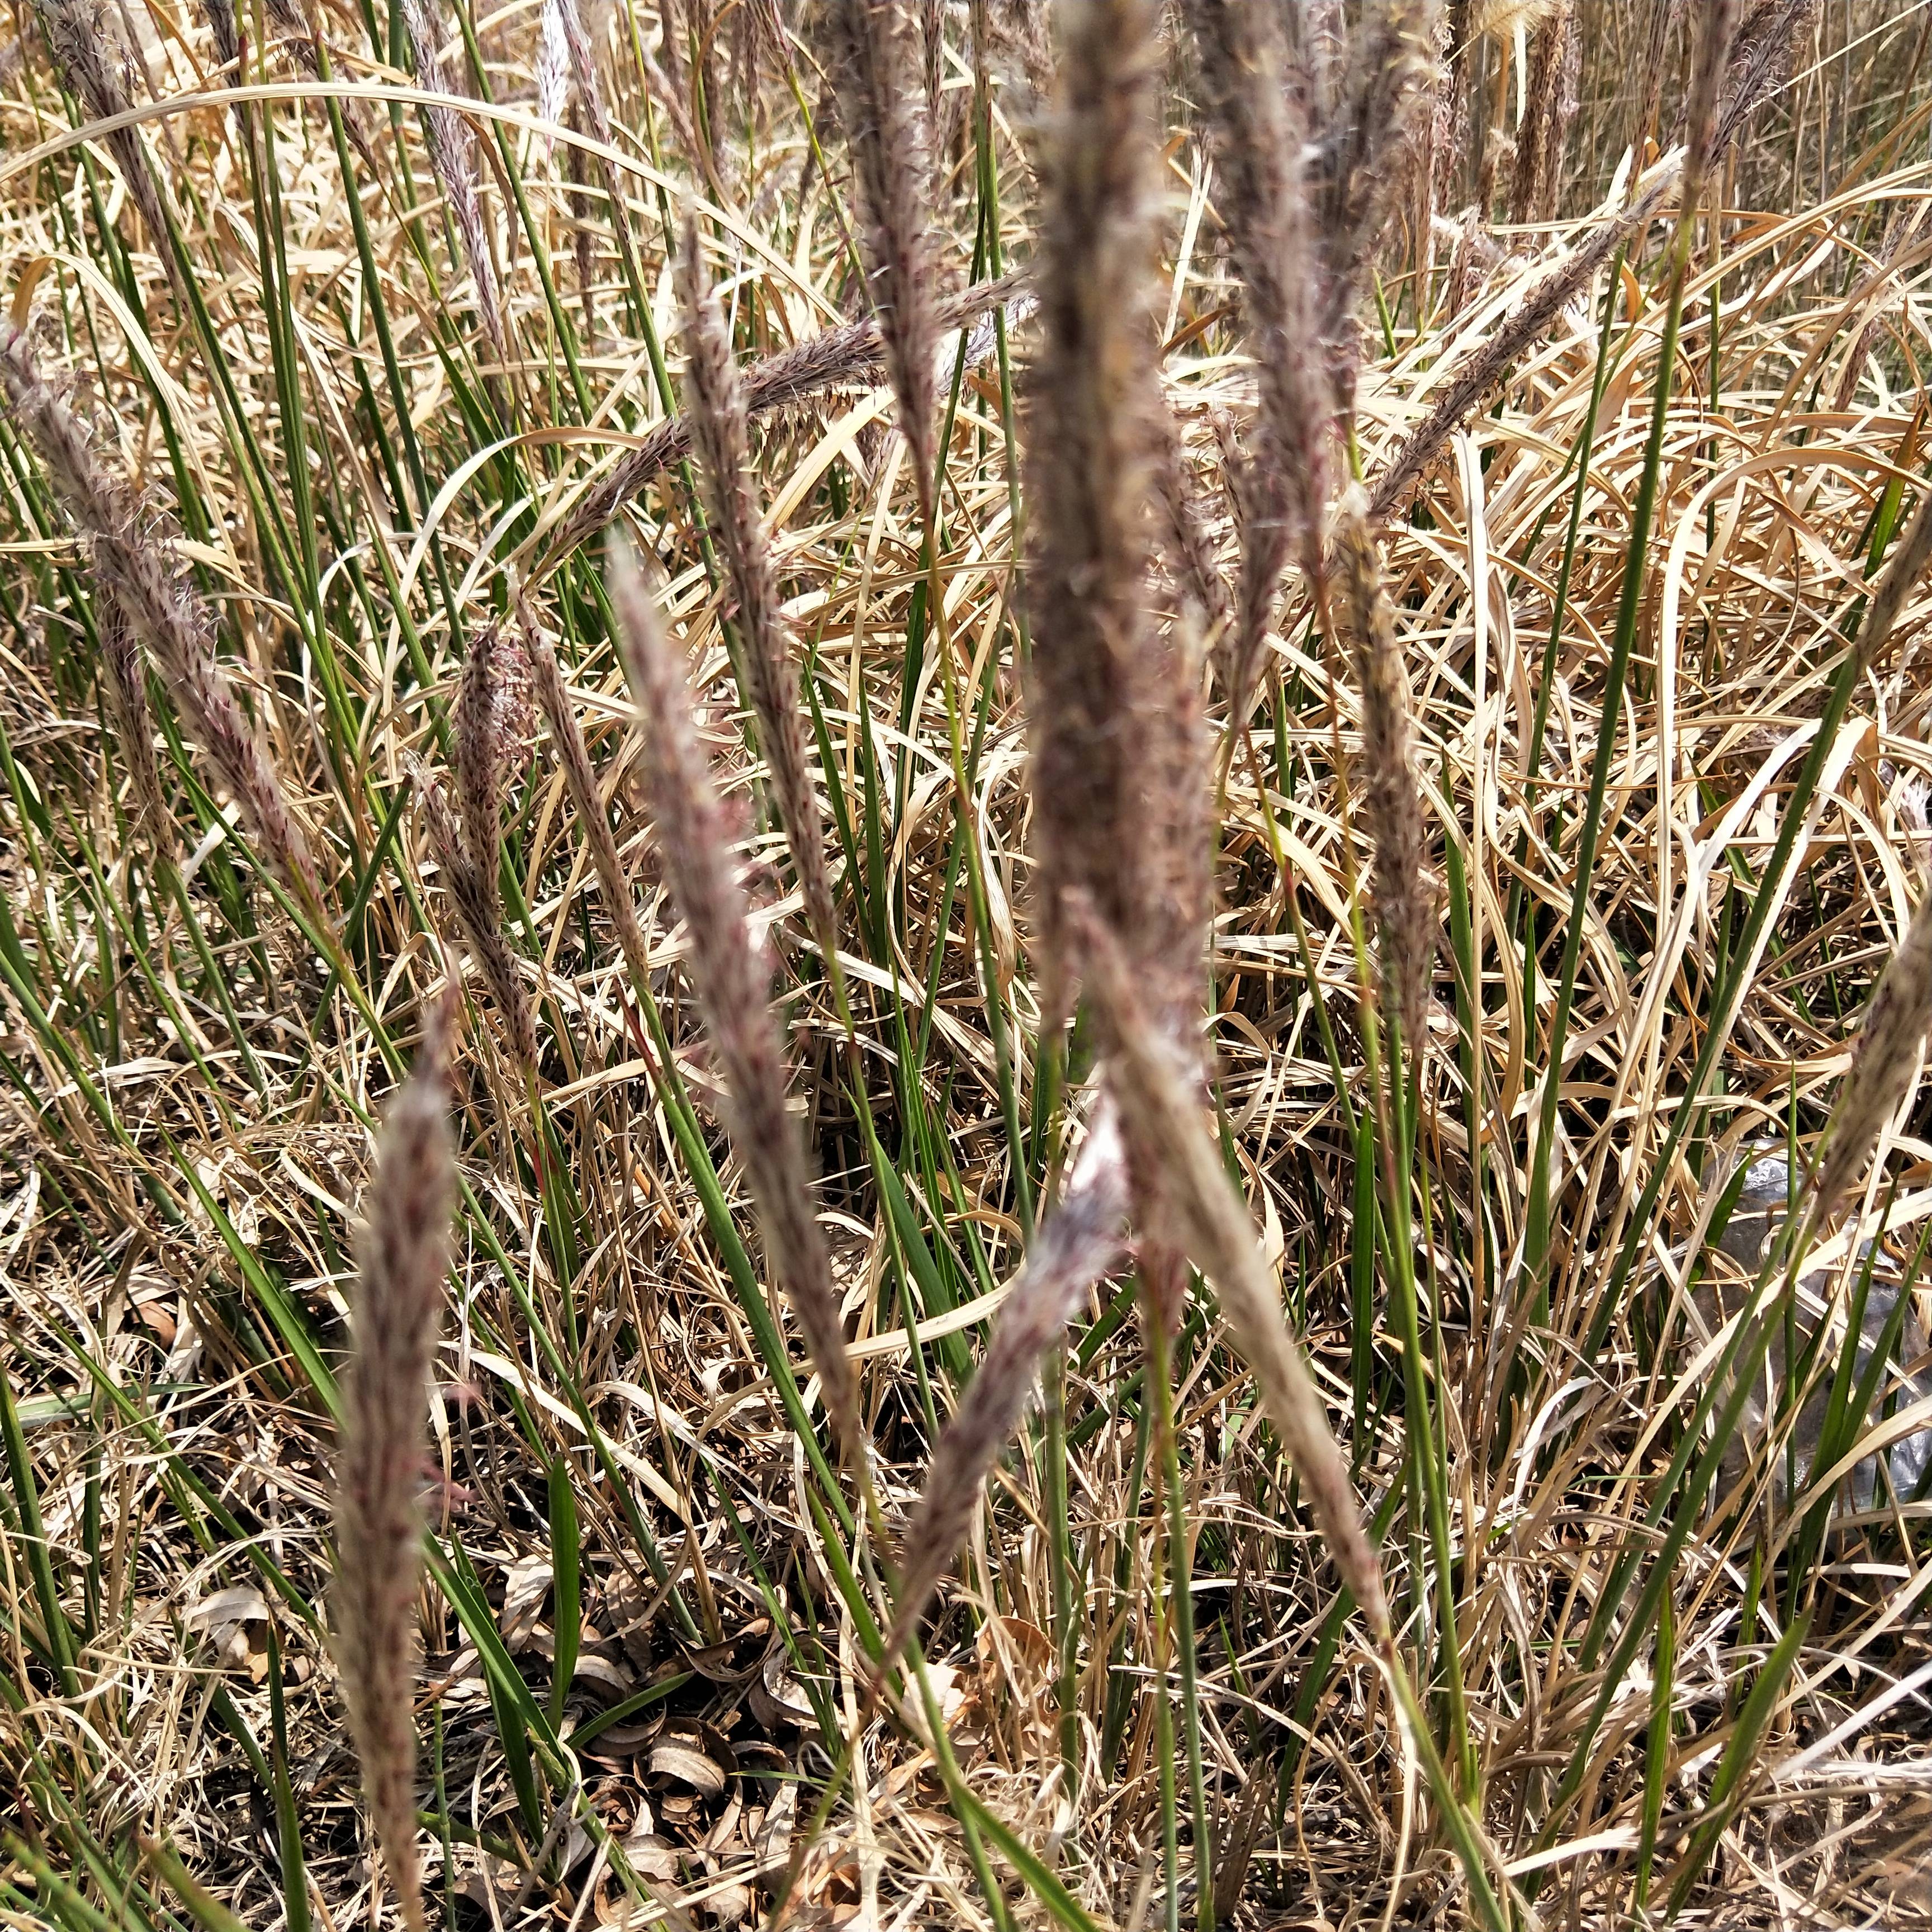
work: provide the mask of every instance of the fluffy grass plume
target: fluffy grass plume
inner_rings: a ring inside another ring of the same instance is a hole
[[[878,320],[870,316],[818,332],[794,347],[778,352],[742,372],[740,381],[747,418],[790,410],[822,392],[866,380],[887,367],[888,342]],[[652,428],[564,516],[544,546],[546,568],[566,560],[605,528],[661,475],[694,454],[695,424],[689,413],[680,413]],[[945,330],[968,328],[992,312],[1023,298],[1028,278],[1017,270],[944,301],[937,308],[937,323]]]
[[[407,1928],[420,1932],[425,1924],[416,1844],[415,1696],[419,1648],[416,1609],[423,1526],[418,1500],[425,1477],[427,1388],[443,1303],[457,1181],[448,1114],[448,1017],[433,1007],[413,1072],[388,1107],[364,1212],[351,1318],[352,1359],[343,1384],[340,1438],[334,1467],[336,1570],[331,1596],[340,1684],[375,1833]]]
[[[742,641],[741,662],[785,837],[802,893],[808,925],[830,964],[836,962],[837,927],[826,859],[824,819],[808,760],[808,722],[766,531],[754,494],[747,414],[724,320],[705,268],[696,220],[686,219],[678,261],[676,284],[686,339],[690,415],[707,511],[729,570]]]
[[[14,420],[37,452],[69,517],[89,542],[94,568],[122,614],[151,651],[182,716],[219,782],[232,796],[262,858],[308,913],[327,924],[309,848],[259,733],[242,711],[216,654],[214,622],[175,556],[170,534],[122,478],[106,467],[69,407],[42,377],[26,332],[0,320],[0,386]],[[119,663],[133,684],[124,652]]]
[[[92,121],[117,122],[131,109],[134,56],[104,0],[35,0],[34,13],[57,68]],[[178,303],[188,308],[172,245],[172,229],[158,177],[151,163],[138,124],[116,126],[104,140]]]
[[[454,106],[436,105],[424,111],[429,158],[463,246],[476,290],[478,310],[493,354],[499,365],[506,362],[508,353],[495,265],[478,195],[474,134],[461,112]],[[437,0],[402,0],[400,10],[418,85],[426,92],[453,101],[458,96],[446,76],[442,58],[443,30]]]
[[[862,1457],[865,1442],[826,1244],[812,1203],[810,1162],[788,1108],[782,1049],[768,1000],[772,962],[751,928],[747,903],[733,862],[724,817],[693,724],[684,666],[664,637],[637,566],[621,542],[610,552],[607,581],[620,622],[623,656],[644,726],[645,788],[673,892],[690,938],[692,976],[725,1084],[722,1100],[731,1136],[751,1185],[772,1268],[796,1313],[820,1382],[826,1408],[849,1454]]]
[[[1224,644],[1223,676],[1233,714],[1244,715],[1252,694],[1285,563],[1291,555],[1300,558],[1311,584],[1321,573],[1321,526],[1325,501],[1333,404],[1316,327],[1315,262],[1303,173],[1308,134],[1298,92],[1286,86],[1278,24],[1271,9],[1235,0],[1190,0],[1186,11],[1200,60],[1214,121],[1230,242],[1243,284],[1244,317],[1258,385],[1252,461],[1245,477],[1240,595],[1236,628]]]
[[[506,930],[501,888],[502,781],[512,745],[524,736],[526,672],[520,650],[499,624],[491,623],[475,634],[466,657],[453,715],[454,766],[460,818],[454,817],[439,785],[424,776],[419,784],[433,849],[476,964],[490,992],[519,1072],[526,1084],[536,1080],[538,1049],[534,1011]]]
[[[1378,934],[1384,1016],[1397,1019],[1412,1052],[1420,1056],[1426,1048],[1426,994],[1436,950],[1436,921],[1424,872],[1425,835],[1414,760],[1414,732],[1408,674],[1398,644],[1376,542],[1367,522],[1366,497],[1359,488],[1352,488],[1340,506],[1336,537],[1362,712],[1362,812],[1374,844],[1372,875]]]
[[[828,70],[836,88],[860,212],[872,305],[878,316],[887,369],[912,461],[923,519],[929,524],[934,507],[936,272],[926,211],[927,131],[912,54],[910,27],[900,0],[822,0],[817,16]]]
[[[1062,929],[1062,905],[1070,890],[1088,892],[1099,916],[1144,957],[1155,945],[1146,847],[1120,831],[1146,822],[1150,742],[1158,698],[1154,646],[1144,606],[1150,548],[1144,502],[1154,472],[1156,396],[1150,285],[1154,242],[1150,196],[1154,36],[1151,10],[1139,0],[1082,0],[1063,14],[1061,89],[1047,126],[1041,164],[1045,188],[1036,276],[1040,326],[1028,383],[1028,460],[1034,553],[1027,587],[1035,637],[1030,717],[1035,790],[1050,806],[1040,825],[1040,913],[1049,964],[1048,1012],[1062,1015],[1076,977]]]

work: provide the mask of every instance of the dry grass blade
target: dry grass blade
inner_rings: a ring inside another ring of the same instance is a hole
[[[646,789],[671,887],[690,938],[692,976],[724,1077],[726,1122],[751,1185],[772,1267],[798,1318],[832,1417],[848,1454],[863,1461],[864,1440],[825,1241],[812,1208],[808,1160],[796,1125],[788,1112],[782,1052],[768,999],[772,962],[751,931],[747,903],[733,866],[724,818],[693,724],[684,668],[664,638],[636,566],[622,542],[613,548],[608,575],[627,666],[644,728]]]
[[[767,535],[754,497],[747,415],[724,321],[704,268],[696,221],[686,220],[677,267],[677,289],[686,334],[692,421],[706,510],[724,554],[736,601],[742,643],[742,663],[783,827],[802,893],[807,921],[830,970],[836,970],[838,936],[826,859],[824,819],[808,761],[806,714]]]
[[[1134,987],[1127,962],[1103,925],[1083,907],[1071,908],[1093,994],[1107,1024],[1106,1079],[1119,1108],[1121,1131],[1139,1172],[1156,1175],[1166,1217],[1183,1234],[1189,1255],[1221,1292],[1222,1313],[1250,1369],[1342,1578],[1378,1645],[1392,1628],[1378,1560],[1367,1536],[1345,1462],[1300,1351],[1288,1331],[1276,1288],[1260,1257],[1253,1227],[1223,1168],[1198,1102],[1190,1096],[1189,1070],[1153,1024]]]
[[[417,1499],[425,1477],[427,1384],[444,1296],[457,1180],[448,1112],[448,1018],[433,1010],[412,1076],[389,1105],[368,1198],[352,1316],[354,1357],[343,1386],[341,1432],[335,1471],[336,1571],[332,1595],[340,1681],[376,1837],[410,1932],[425,1925],[416,1840],[414,1694],[418,1650],[416,1614],[423,1528]]]

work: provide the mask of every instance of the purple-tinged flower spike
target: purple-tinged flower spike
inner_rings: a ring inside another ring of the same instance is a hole
[[[725,1122],[751,1186],[770,1264],[796,1316],[844,1451],[862,1466],[866,1448],[826,1244],[812,1205],[809,1160],[797,1125],[789,1114],[780,1036],[767,999],[772,963],[749,925],[748,903],[733,862],[725,816],[695,731],[685,667],[665,638],[628,548],[620,542],[613,547],[607,577],[626,664],[644,728],[645,789],[669,884],[689,936],[688,970],[723,1078]]]
[[[416,1837],[414,1694],[419,1650],[416,1615],[423,1529],[418,1497],[423,1484],[428,1383],[443,1302],[457,1185],[448,1096],[448,1016],[433,1008],[412,1075],[389,1105],[367,1205],[350,1317],[353,1357],[344,1382],[335,1504],[336,1567],[331,1597],[340,1679],[374,1831],[410,1932],[425,1926]]]

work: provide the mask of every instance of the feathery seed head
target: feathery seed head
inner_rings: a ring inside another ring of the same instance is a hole
[[[494,858],[487,875],[472,858],[466,825],[459,827],[440,785],[418,766],[412,773],[429,828],[431,848],[478,970],[482,974],[501,1017],[518,1070],[527,1083],[536,1080],[538,1051],[534,1010],[502,927],[502,911]]]
[[[1366,521],[1366,499],[1358,486],[1352,486],[1341,506],[1338,534],[1363,712],[1364,810],[1375,844],[1372,883],[1379,932],[1384,1017],[1398,1019],[1412,1054],[1424,1052],[1426,988],[1435,952],[1434,915],[1424,874],[1424,830],[1420,798],[1413,764],[1413,729],[1408,678],[1396,637],[1393,612],[1384,586],[1378,548]]]
[[[538,114],[544,120],[561,126],[569,110],[572,71],[570,47],[563,16],[566,0],[544,0],[541,16],[536,70]],[[554,136],[545,136],[545,153],[554,149]]]
[[[1232,610],[1226,586],[1216,561],[1179,427],[1164,406],[1156,417],[1155,483],[1171,552],[1171,569],[1177,579],[1184,604],[1191,603],[1209,639],[1224,650],[1232,626]]]
[[[873,301],[886,348],[886,367],[914,470],[922,520],[929,524],[934,509],[936,388],[934,373],[935,271],[923,200],[928,169],[926,132],[907,22],[898,0],[825,0],[819,16],[826,68],[836,88],[856,188]]]
[[[90,540],[96,572],[136,634],[152,652],[190,736],[238,807],[263,862],[314,918],[326,923],[308,848],[268,753],[238,702],[216,655],[214,620],[177,564],[165,525],[149,514],[128,483],[100,464],[77,419],[42,377],[25,332],[0,320],[0,395],[38,452],[74,523]]]
[[[428,1381],[444,1293],[456,1184],[447,1094],[448,1020],[432,1009],[414,1072],[388,1107],[358,1247],[358,1272],[352,1309],[352,1360],[344,1383],[340,1443],[336,1466],[336,1571],[332,1598],[340,1682],[376,1838],[410,1932],[424,1926],[416,1838],[414,1694],[418,1650],[415,1604],[422,1562],[418,1492],[422,1484]]]
[[[1316,182],[1311,187],[1316,250],[1322,269],[1316,327],[1326,350],[1336,409],[1345,421],[1353,415],[1359,353],[1358,331],[1363,278],[1387,224],[1418,116],[1432,111],[1437,0],[1388,0],[1366,10],[1335,122],[1322,140]]]
[[[155,758],[148,698],[146,664],[124,608],[113,594],[104,588],[96,605],[104,689],[132,785],[136,805],[164,863],[173,862],[176,844]]]
[[[468,120],[455,108],[438,106],[424,110],[424,124],[430,160],[467,256],[476,291],[478,307],[491,349],[500,362],[507,359],[507,347],[494,266],[484,224],[474,161],[474,137]],[[435,0],[401,0],[401,11],[418,83],[424,91],[453,100],[457,97],[444,73],[440,52],[442,36]]]
[[[1041,859],[1040,914],[1046,951],[1048,1012],[1064,1015],[1076,977],[1060,919],[1065,894],[1083,889],[1112,930],[1148,947],[1151,896],[1138,830],[1146,821],[1149,740],[1163,692],[1146,611],[1150,531],[1145,508],[1156,460],[1158,398],[1149,292],[1154,241],[1149,182],[1155,137],[1151,94],[1154,13],[1146,0],[1084,0],[1064,10],[1060,91],[1042,155],[1043,190],[1036,268],[1040,338],[1030,374],[1027,458],[1034,555],[1027,584],[1035,639],[1029,717]]]
[[[1220,199],[1244,288],[1244,313],[1258,388],[1252,460],[1242,485],[1245,502],[1238,623],[1223,646],[1222,671],[1233,718],[1244,716],[1274,614],[1282,569],[1290,554],[1299,555],[1312,582],[1322,569],[1319,539],[1333,409],[1322,374],[1314,304],[1315,268],[1302,176],[1307,122],[1298,92],[1282,83],[1282,51],[1270,10],[1239,0],[1188,0],[1187,10],[1207,86],[1225,192]]]
[[[1884,1125],[1910,1090],[1918,1072],[1920,1052],[1932,1019],[1932,891],[1923,896],[1893,957],[1888,964],[1869,1004],[1854,1052],[1852,1064],[1831,1117],[1814,1184],[1820,1213],[1829,1214],[1862,1170]]]
[[[788,1113],[782,1044],[768,1000],[772,962],[751,930],[747,902],[732,860],[727,822],[694,728],[684,667],[665,638],[626,544],[614,544],[607,574],[627,668],[644,727],[645,790],[669,882],[689,936],[688,971],[726,1085],[722,1103],[728,1127],[752,1190],[770,1264],[795,1312],[820,1378],[827,1408],[848,1454],[862,1459],[865,1440],[825,1241],[812,1204],[810,1165],[799,1130]]]
[[[747,415],[724,320],[704,270],[696,221],[686,219],[676,279],[688,341],[691,422],[709,515],[718,536],[739,605],[748,703],[758,720],[760,746],[772,774],[773,790],[803,896],[808,923],[831,966],[836,957],[837,928],[825,855],[825,823],[808,763],[805,710],[764,522],[754,500]]]
[[[1687,212],[1696,208],[1716,147],[1720,96],[1738,23],[1738,0],[1703,0],[1686,112],[1686,156],[1681,198]]]
[[[133,101],[134,53],[104,0],[34,0],[35,9],[55,63],[87,114],[96,122],[110,120],[126,112]],[[164,204],[137,127],[118,128],[104,139],[171,282],[176,274]]]
[[[501,798],[506,775],[526,747],[530,723],[529,668],[520,646],[500,625],[492,622],[472,639],[463,667],[454,713],[454,752],[464,844],[483,902],[497,906],[501,847]]]

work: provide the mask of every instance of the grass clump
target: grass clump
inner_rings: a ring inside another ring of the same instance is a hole
[[[21,1924],[164,1928],[967,1923],[1000,1931],[1363,1920],[1504,1926],[1916,1922],[1932,1915],[1928,1726],[1925,1037],[1932,1016],[1923,280],[1932,10],[1894,4],[850,4],[117,10],[40,0],[0,64],[0,1069],[4,1081],[0,1906]]]

